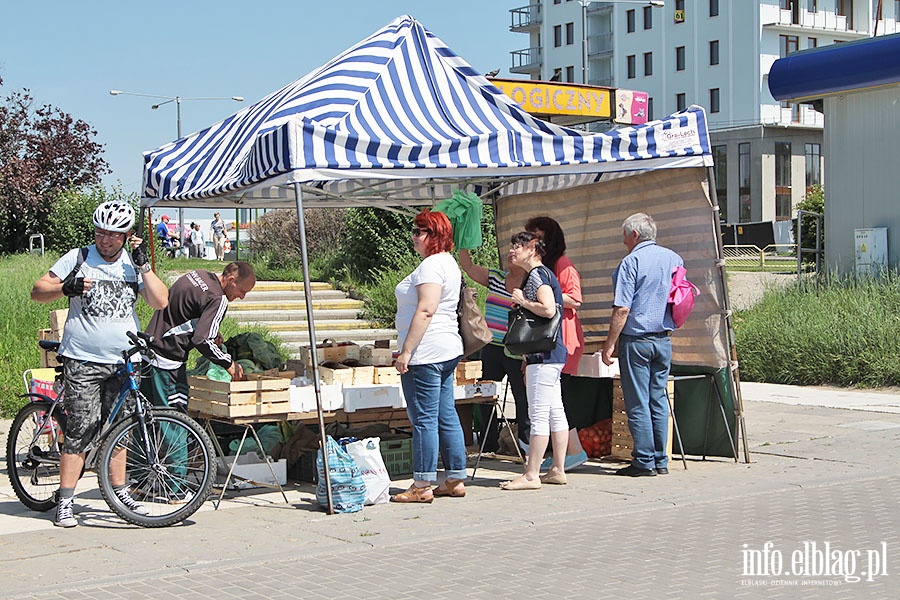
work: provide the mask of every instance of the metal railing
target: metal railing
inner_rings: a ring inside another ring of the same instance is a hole
[[[726,262],[726,266],[746,268],[757,268],[761,270],[779,270],[783,268],[785,272],[790,272],[796,269],[797,259],[797,244],[772,244],[761,248],[755,245],[724,245],[723,249]]]
[[[511,52],[512,61],[512,65],[511,69],[529,69],[539,67],[541,63],[541,47],[533,47]]]
[[[511,18],[511,23],[510,30],[515,31],[536,26],[542,23],[541,4],[532,4],[510,10]]]

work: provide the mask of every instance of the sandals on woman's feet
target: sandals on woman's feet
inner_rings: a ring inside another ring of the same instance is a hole
[[[413,485],[407,490],[391,497],[391,502],[410,503],[432,503],[434,498],[434,494],[430,486],[420,488]]]
[[[460,498],[465,497],[466,493],[465,485],[463,480],[445,480],[442,484],[433,490],[433,495],[437,497],[453,497]]]

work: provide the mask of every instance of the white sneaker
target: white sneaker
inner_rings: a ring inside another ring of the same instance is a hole
[[[140,515],[148,515],[150,514],[148,509],[138,502],[130,495],[128,486],[115,490],[116,495],[122,503],[122,504],[133,512]]]
[[[78,524],[73,513],[73,505],[74,503],[72,498],[60,500],[57,507],[56,517],[54,521],[55,526],[66,528],[76,527]]]

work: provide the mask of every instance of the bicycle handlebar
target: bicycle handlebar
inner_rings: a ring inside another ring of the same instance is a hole
[[[155,355],[153,351],[149,348],[149,344],[154,340],[152,336],[142,332],[134,332],[126,331],[126,335],[132,343],[133,347],[130,349],[123,351],[123,358],[127,361],[131,356],[140,353],[146,354],[149,358],[153,358]]]

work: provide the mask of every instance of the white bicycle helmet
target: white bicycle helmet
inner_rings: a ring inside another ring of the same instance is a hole
[[[135,211],[129,204],[120,202],[110,201],[100,205],[94,210],[92,222],[95,227],[108,231],[122,233],[126,233],[132,230],[135,220]]]

